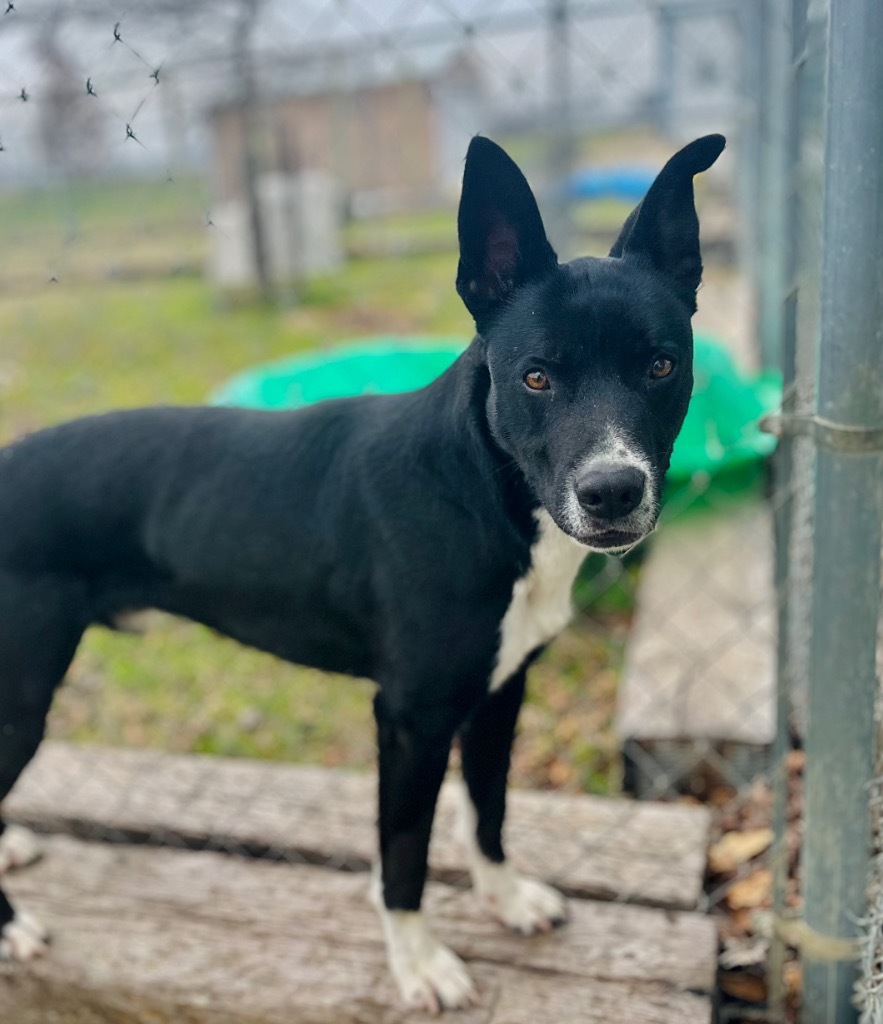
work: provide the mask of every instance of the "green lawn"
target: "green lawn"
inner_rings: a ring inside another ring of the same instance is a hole
[[[205,185],[195,179],[169,181],[124,181],[71,183],[59,188],[0,193],[0,239],[3,255],[0,295],[31,293],[54,278],[64,285],[138,274],[160,274],[200,269],[204,260],[206,225],[210,211]]]
[[[187,193],[159,183],[98,190],[80,186],[67,195],[0,196],[0,241],[8,258],[0,275],[0,440],[83,413],[142,404],[199,402],[231,374],[253,363],[369,334],[427,332],[470,334],[470,323],[452,287],[457,258],[451,253],[352,261],[341,274],[311,282],[301,290],[298,303],[286,309],[223,302],[198,275],[155,276],[181,262],[199,265],[203,259],[206,228],[198,186],[188,182]],[[89,632],[51,717],[51,735],[89,741],[360,766],[372,763],[374,743],[370,714],[371,685],[287,665],[214,636],[201,627],[155,615],[154,626],[143,639],[96,630]],[[581,617],[537,668],[514,770],[517,783],[608,790],[615,784],[616,762],[610,728],[616,677],[631,600],[630,576],[611,563],[619,589],[585,583],[583,591],[594,612]],[[70,272],[47,284],[59,240]],[[126,271],[108,278],[100,268],[113,265]],[[64,216],[77,229],[64,241]]]

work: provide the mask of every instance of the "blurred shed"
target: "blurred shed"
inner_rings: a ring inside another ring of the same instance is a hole
[[[449,49],[442,61],[405,68],[384,62],[352,60],[350,54],[321,54],[314,60],[286,69],[284,87],[265,86],[257,103],[250,105],[241,95],[215,104],[208,114],[214,150],[215,194],[220,201],[242,200],[246,194],[246,125],[251,114],[258,126],[255,156],[261,172],[289,174],[304,170],[323,172],[335,181],[349,205],[369,210],[421,206],[458,187],[468,137],[480,127],[487,96],[480,64],[467,52],[451,55]]]

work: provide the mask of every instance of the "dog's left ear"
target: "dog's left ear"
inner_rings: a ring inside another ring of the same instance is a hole
[[[649,259],[655,269],[669,278],[692,313],[696,311],[696,294],[701,278],[702,268],[699,240],[699,226],[694,203],[693,176],[708,169],[716,160],[725,147],[725,138],[717,133],[698,139],[684,147],[669,160],[656,178],[643,200],[630,215],[610,253],[610,257],[642,256]]]
[[[541,279],[557,267],[557,257],[547,239],[535,198],[522,172],[507,154],[497,145],[485,137],[477,136],[472,139],[467,153],[458,219],[460,254],[456,285],[459,294],[475,321],[479,334],[484,331],[511,293],[528,281]]]

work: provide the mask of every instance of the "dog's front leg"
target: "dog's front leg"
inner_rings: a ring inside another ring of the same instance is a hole
[[[508,771],[517,718],[524,695],[526,670],[521,670],[477,707],[461,730],[463,783],[462,827],[475,890],[494,916],[508,927],[525,934],[549,931],[566,919],[566,902],[558,891],[539,881],[521,876],[505,857],[502,841]]]
[[[379,822],[382,890],[378,902],[391,970],[404,1000],[411,1006],[437,1013],[443,1008],[453,1009],[465,1007],[474,1002],[475,992],[463,962],[431,933],[420,910],[426,876],[429,841],[436,802],[447,765],[450,746],[457,722],[451,721],[448,713],[431,712],[416,719],[412,713],[407,718],[390,710],[380,692],[375,700],[379,755]]]

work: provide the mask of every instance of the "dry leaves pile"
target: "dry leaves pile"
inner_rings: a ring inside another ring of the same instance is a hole
[[[547,788],[606,794],[616,791],[619,780],[619,746],[613,727],[616,710],[618,675],[627,626],[607,621],[601,627],[583,614],[557,640],[532,670],[528,698],[519,719],[519,737],[514,749],[510,780],[515,787],[538,789]]]
[[[744,1010],[754,1011],[751,1020],[757,1020],[756,1012],[769,1000],[771,981],[767,974],[773,893],[772,846],[774,838],[772,827],[773,797],[768,783],[759,779],[746,791],[738,793],[722,787],[709,795],[714,811],[713,837],[708,856],[707,894],[718,925],[721,942],[719,984],[722,995],[720,1020],[731,1022],[745,1021]],[[787,861],[785,900],[786,913],[800,911],[799,858],[802,823],[804,753],[795,749],[787,756],[788,790],[786,817],[785,854]],[[793,956],[787,962],[783,981],[787,1019],[794,1019],[802,991],[799,965]]]

